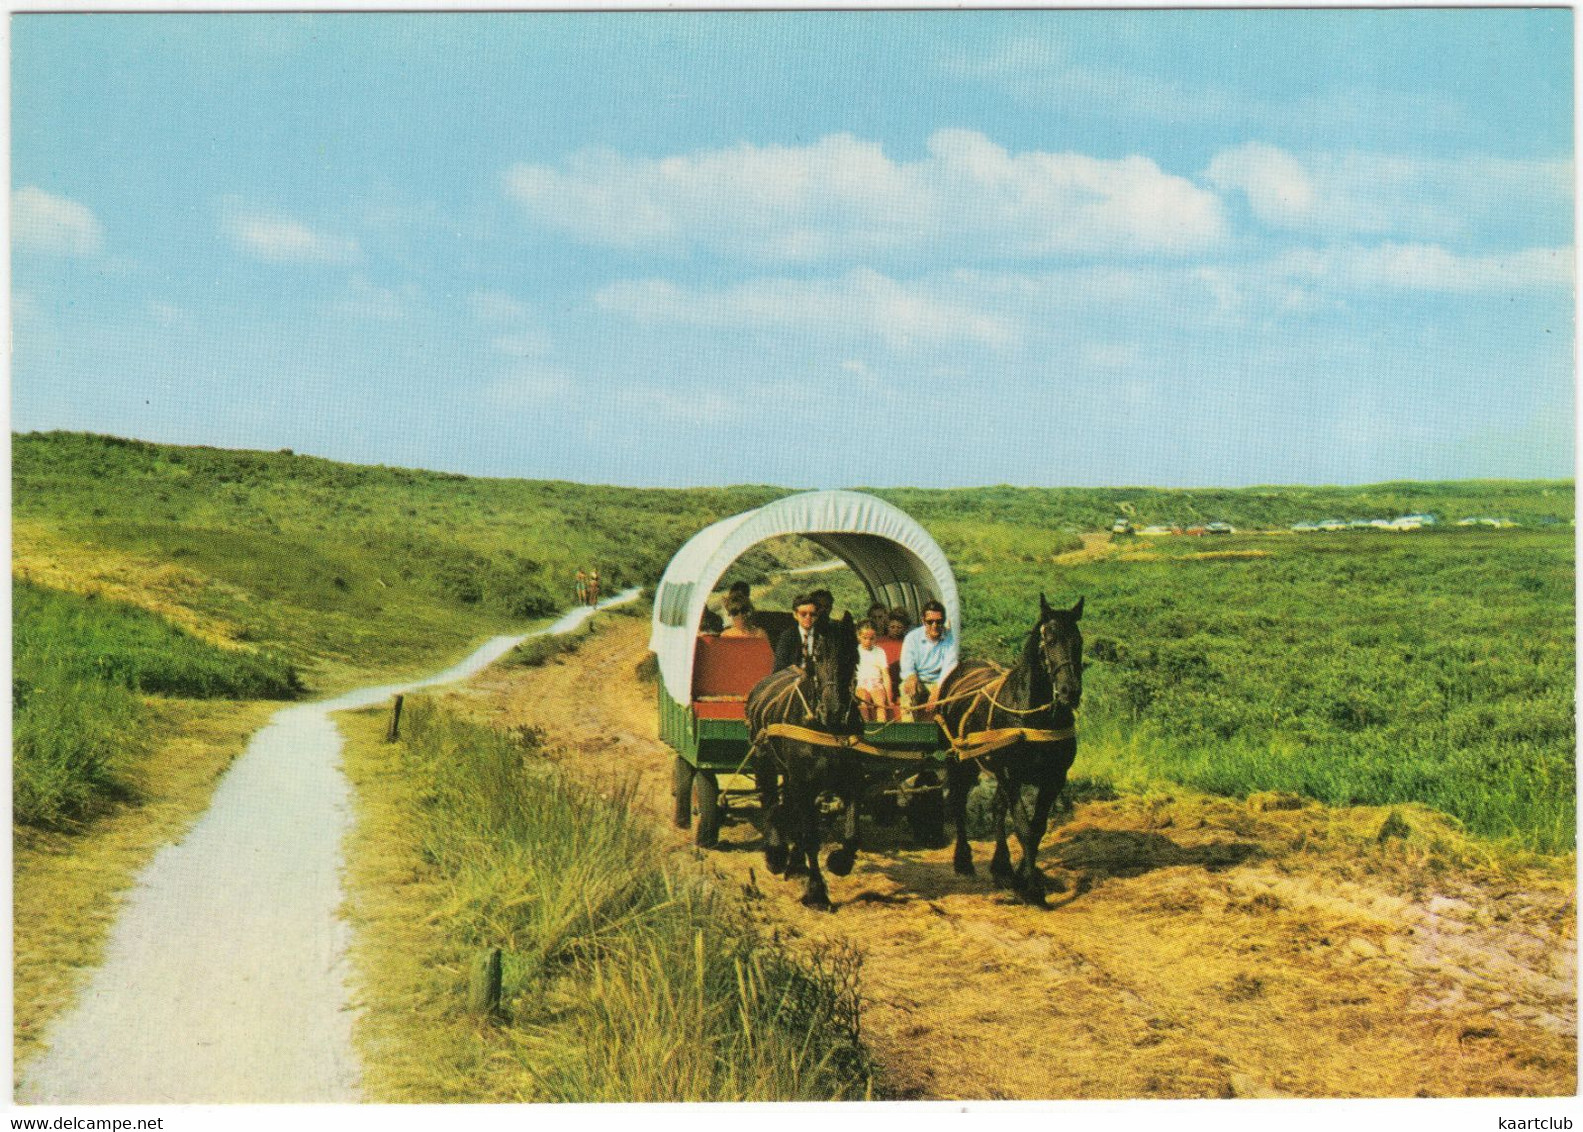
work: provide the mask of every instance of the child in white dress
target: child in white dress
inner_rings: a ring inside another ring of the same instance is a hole
[[[876,633],[872,625],[863,622],[858,629],[859,658],[856,679],[856,693],[863,719],[867,721],[883,721],[889,719],[894,701],[887,654],[875,644]]]

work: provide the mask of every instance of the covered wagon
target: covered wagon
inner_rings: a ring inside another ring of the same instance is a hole
[[[710,598],[723,575],[746,551],[767,540],[794,534],[809,540],[846,565],[866,589],[872,602],[907,610],[915,623],[931,598],[945,606],[949,623],[960,633],[959,599],[955,580],[945,555],[930,535],[904,511],[876,497],[852,491],[816,491],[793,495],[717,522],[699,531],[672,557],[655,594],[650,647],[657,659],[659,728],[662,739],[676,751],[674,783],[676,824],[690,827],[696,800],[699,845],[715,844],[725,808],[733,796],[753,793],[745,705],[748,692],[773,669],[771,641],[699,634]],[[945,745],[934,721],[866,723],[862,739],[876,751],[875,779],[889,781],[889,793],[931,793],[933,805],[916,807],[913,815],[938,814],[938,778],[930,769],[945,762]]]

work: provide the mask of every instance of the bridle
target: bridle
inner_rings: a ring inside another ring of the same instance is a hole
[[[1050,626],[1055,625],[1055,621],[1046,621],[1039,626],[1040,642],[1039,656],[1053,689],[1058,688],[1062,673],[1071,670],[1076,672],[1080,680],[1083,667],[1080,659],[1075,659],[1069,644],[1060,640],[1050,643],[1046,631]],[[1060,652],[1063,657],[1052,666],[1048,653],[1051,648]]]

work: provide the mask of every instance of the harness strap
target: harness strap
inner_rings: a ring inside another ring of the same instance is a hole
[[[1075,726],[1057,730],[1014,727],[971,732],[951,741],[951,747],[958,760],[976,759],[1018,742],[1057,742],[1077,737]]]
[[[941,697],[935,701],[934,708],[968,699],[987,700],[996,709],[1012,715],[1031,715],[1046,711],[1055,705],[1053,701],[1027,708],[1017,708],[1000,703],[996,696],[1003,688],[1010,674],[1009,670],[1000,670],[998,675],[985,684]],[[964,714],[971,711],[975,704],[970,706]]]
[[[789,723],[779,722],[766,725],[759,733],[761,737],[782,738],[822,746],[843,748],[859,753],[871,755],[885,754],[881,750],[863,741],[860,737],[837,735]]]

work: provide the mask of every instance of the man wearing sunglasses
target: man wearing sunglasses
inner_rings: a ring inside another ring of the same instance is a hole
[[[922,624],[908,632],[903,640],[900,661],[902,720],[909,721],[915,720],[915,709],[921,707],[926,714],[932,711],[937,702],[940,685],[958,662],[957,642],[953,632],[946,625],[945,609],[939,601],[930,600],[923,605]]]
[[[801,664],[808,650],[810,637],[819,609],[819,604],[812,595],[804,595],[796,598],[792,606],[797,624],[786,629],[776,641],[774,651],[774,666],[776,670]]]

